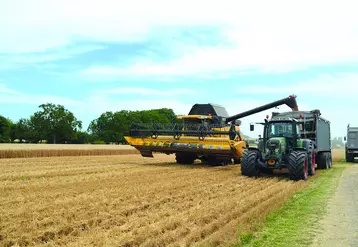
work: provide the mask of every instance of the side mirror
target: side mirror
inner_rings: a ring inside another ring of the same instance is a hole
[[[250,131],[254,131],[254,124],[250,124]]]
[[[344,141],[348,140],[346,139],[348,138],[344,137]]]

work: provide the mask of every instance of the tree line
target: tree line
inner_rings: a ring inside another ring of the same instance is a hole
[[[92,121],[88,126],[87,130],[83,130],[82,121],[78,120],[72,112],[66,109],[63,105],[48,103],[39,105],[40,110],[31,115],[29,118],[21,118],[16,123],[5,117],[0,115],[0,143],[10,143],[16,141],[22,143],[39,143],[44,142],[56,144],[83,144],[90,143],[94,144],[125,143],[124,136],[128,135],[131,123],[148,123],[155,122],[170,123],[176,121],[176,116],[173,110],[166,108],[150,110],[136,111],[131,111],[123,110],[115,112],[106,112],[100,115],[100,117]]]

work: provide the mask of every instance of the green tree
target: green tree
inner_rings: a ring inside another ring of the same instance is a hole
[[[11,121],[3,116],[0,115],[0,143],[6,143],[10,142],[11,138],[11,133],[12,125],[13,125]]]
[[[30,119],[32,131],[31,135],[32,139],[47,140],[48,143],[64,143],[70,141],[75,138],[75,135],[78,130],[82,128],[82,122],[77,119],[72,112],[68,111],[63,105],[57,105],[50,103],[39,105],[42,110],[34,113],[34,114]]]
[[[92,121],[89,126],[88,130],[90,134],[107,143],[124,143],[125,141],[124,136],[129,135],[130,127],[132,123],[170,123],[176,121],[176,116],[172,109],[162,108],[164,109],[160,109],[137,111],[128,111],[124,110],[117,112],[108,112],[104,113],[98,118]]]
[[[21,118],[20,120],[13,125],[12,132],[12,140],[18,139],[21,143],[26,140],[27,140],[31,139],[31,135],[32,131],[30,125],[30,121],[27,119]]]

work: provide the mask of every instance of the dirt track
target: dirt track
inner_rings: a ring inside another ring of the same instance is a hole
[[[252,179],[241,176],[240,167],[235,165],[224,167],[209,167],[200,165],[186,166],[174,164],[174,156],[156,155],[154,159],[144,158],[139,155],[126,155],[122,156],[60,157],[23,159],[0,159],[0,246],[14,244],[27,245],[106,246],[169,246],[173,245],[190,246],[197,243],[203,246],[235,241],[238,226],[249,227],[256,222],[260,222],[270,210],[279,206],[291,195],[304,186],[306,182],[295,183],[287,179],[269,178]]]
[[[358,165],[353,165],[346,169],[345,169],[338,188],[334,197],[330,201],[328,207],[328,212],[320,225],[322,227],[320,230],[321,232],[314,241],[313,247],[323,246],[325,247],[346,246],[358,246]]]

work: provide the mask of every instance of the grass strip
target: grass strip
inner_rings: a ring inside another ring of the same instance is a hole
[[[264,222],[260,230],[256,232],[255,231],[243,233],[239,236],[239,241],[231,246],[258,247],[263,246],[267,247],[274,246],[274,247],[287,246],[293,247],[298,246],[308,246],[312,241],[316,233],[320,230],[319,221],[326,212],[328,200],[332,197],[338,185],[339,181],[344,169],[350,165],[342,162],[335,162],[332,169],[326,170],[322,170],[317,177],[310,177],[308,181],[309,185],[304,189],[296,193],[280,208],[270,213]]]

